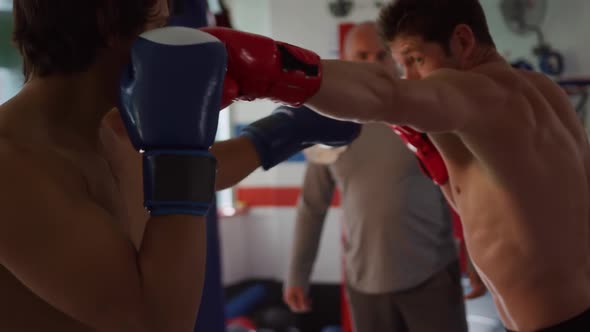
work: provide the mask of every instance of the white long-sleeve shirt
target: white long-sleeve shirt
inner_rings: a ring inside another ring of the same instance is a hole
[[[457,252],[452,233],[452,224],[448,207],[440,190],[432,181],[422,174],[415,158],[390,128],[381,124],[365,124],[359,137],[341,154],[336,162],[330,165],[308,164],[298,205],[293,247],[286,285],[307,287],[318,250],[324,220],[335,188],[339,188],[341,195],[342,220],[347,238],[344,249],[347,282],[352,287],[365,293],[380,293],[405,290],[421,283],[456,259]]]

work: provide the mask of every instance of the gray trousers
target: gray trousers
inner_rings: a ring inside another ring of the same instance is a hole
[[[347,294],[350,305],[352,319],[355,332],[464,332],[468,331],[459,263],[455,262],[423,283],[411,289],[399,292],[380,294],[366,294],[359,292],[348,286]]]

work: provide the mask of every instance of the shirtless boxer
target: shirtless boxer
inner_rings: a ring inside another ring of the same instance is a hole
[[[329,116],[361,122],[380,122],[410,126],[428,134],[440,151],[449,171],[448,197],[463,219],[466,243],[474,263],[492,294],[506,329],[522,331],[590,331],[590,257],[589,248],[590,150],[585,132],[564,92],[551,80],[538,73],[515,70],[498,54],[488,30],[484,13],[477,0],[398,0],[382,9],[381,24],[395,59],[404,66],[408,80],[399,80],[378,65],[319,59],[313,52],[262,37],[220,29],[205,30],[224,41],[229,54],[227,80],[239,86],[239,94],[226,94],[226,100],[268,98],[291,104],[306,103],[320,112]],[[301,74],[296,77],[284,76],[282,69],[298,68]],[[292,90],[291,95],[276,89],[286,86]]]
[[[327,119],[313,112],[292,114],[276,113],[251,124],[240,138],[214,145],[211,150],[218,164],[216,177],[206,152],[216,133],[219,93],[224,65],[213,60],[223,57],[223,47],[200,49],[201,45],[215,44],[208,35],[193,29],[182,34],[188,42],[185,56],[167,48],[177,30],[158,29],[156,36],[133,45],[137,70],[134,84],[124,84],[125,125],[113,107],[118,105],[121,70],[128,61],[132,42],[142,30],[161,27],[167,19],[166,1],[98,1],[91,4],[74,0],[61,2],[64,8],[43,0],[15,0],[15,40],[24,57],[26,82],[20,93],[0,107],[0,209],[3,213],[0,223],[0,331],[192,331],[198,309],[204,271],[205,225],[202,215],[206,212],[214,191],[213,184],[219,189],[232,185],[258,167],[270,168],[311,143],[346,144],[358,135],[358,125]],[[146,190],[145,199],[155,196],[161,200],[146,200],[152,216],[144,208],[141,157],[135,150],[140,146],[152,156],[154,145],[173,154],[170,148],[191,150],[193,168],[162,168],[157,158],[148,159],[152,176],[145,179],[152,190]],[[200,75],[176,75],[167,80],[154,79],[156,69],[169,63],[188,71],[197,71]],[[171,193],[189,201],[182,204],[167,201]],[[166,188],[154,179],[168,177]],[[138,87],[147,87],[159,92],[149,94]],[[134,147],[127,136],[127,128],[132,132]],[[148,64],[145,59],[155,59],[156,66]],[[55,21],[63,25],[56,34]],[[128,107],[142,101],[142,107]],[[148,47],[150,57],[142,56]],[[194,41],[207,36],[204,43]],[[154,109],[159,103],[163,109]]]

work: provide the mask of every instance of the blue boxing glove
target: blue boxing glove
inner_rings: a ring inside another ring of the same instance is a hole
[[[241,135],[249,138],[253,143],[258,153],[263,169],[267,170],[275,166],[301,150],[316,144],[321,144],[335,147],[349,144],[360,135],[361,125],[356,123],[337,120],[323,116],[306,107],[295,108],[286,106],[280,106],[272,114],[253,123],[243,129]]]
[[[185,214],[205,216],[213,199],[216,169],[216,160],[209,150],[215,139],[227,58],[225,48],[215,37],[195,29],[180,27],[166,27],[145,32],[134,42],[131,52],[131,63],[125,71],[121,83],[121,113],[134,147],[143,153],[144,183],[144,203],[152,215]]]

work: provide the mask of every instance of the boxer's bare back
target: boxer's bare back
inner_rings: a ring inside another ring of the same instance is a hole
[[[545,77],[535,73],[512,70],[504,64],[483,66],[474,70],[492,78],[510,94],[504,107],[495,110],[496,114],[481,115],[491,120],[487,129],[478,128],[466,129],[457,136],[449,134],[435,134],[431,136],[443,155],[450,172],[449,188],[464,223],[466,243],[474,263],[492,293],[505,325],[512,330],[530,331],[562,322],[590,308],[590,232],[589,195],[590,151],[587,138],[565,94]]]

